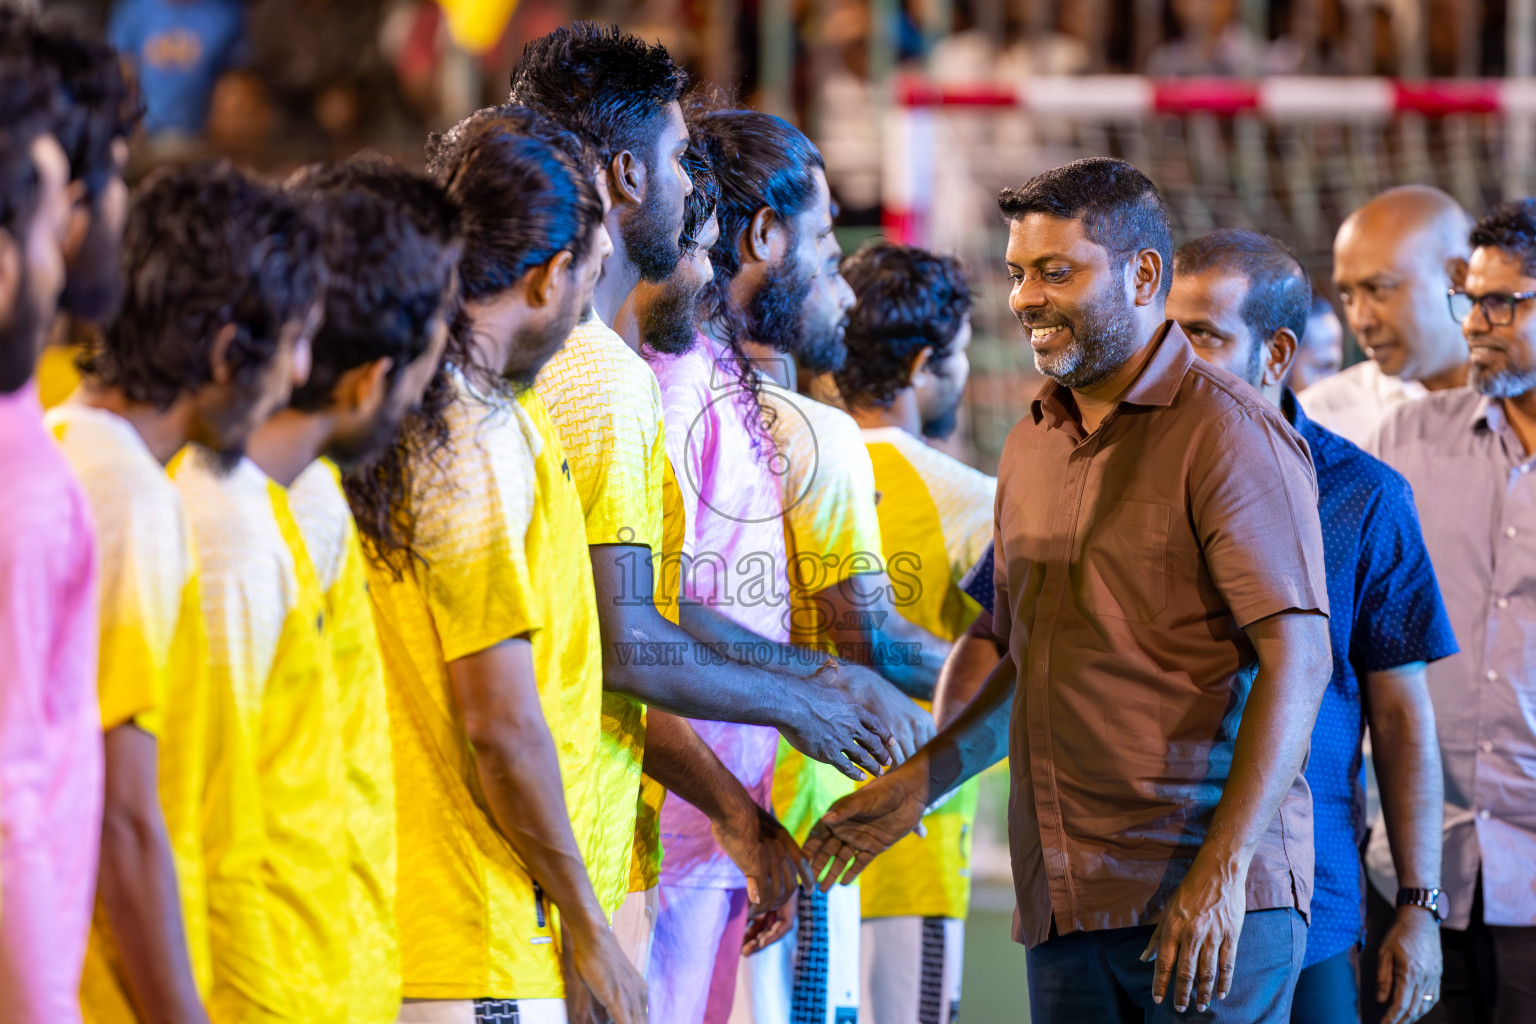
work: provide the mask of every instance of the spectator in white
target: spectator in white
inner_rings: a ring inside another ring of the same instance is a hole
[[[1240,21],[1235,0],[1172,0],[1171,9],[1180,34],[1156,48],[1148,57],[1146,74],[1156,77],[1216,76],[1229,77],[1253,77],[1265,69],[1265,50]]]
[[[1423,1019],[1476,1023],[1536,1020],[1536,744],[1536,519],[1536,381],[1536,199],[1501,203],[1471,231],[1472,253],[1464,284],[1449,303],[1470,348],[1469,387],[1443,390],[1388,412],[1375,442],[1378,455],[1405,475],[1412,486],[1426,541],[1462,653],[1429,665],[1428,678],[1437,721],[1444,774],[1443,925],[1440,935],[1445,965],[1441,1006]],[[1376,942],[1392,910],[1381,895],[1398,892],[1392,857],[1378,828],[1368,850],[1367,942],[1360,971],[1371,976]],[[1364,1021],[1374,1024],[1376,1007],[1366,1000]]]
[[[1343,330],[1342,325],[1331,303],[1323,295],[1314,295],[1311,308],[1307,318],[1304,337],[1298,340],[1298,347],[1284,386],[1298,392],[1340,372],[1343,358]]]
[[[1438,390],[1460,387],[1467,381],[1467,345],[1458,326],[1444,315],[1443,295],[1465,275],[1471,217],[1446,193],[1423,185],[1394,187],[1374,197],[1344,220],[1334,243],[1334,278],[1351,332],[1370,358],[1302,392],[1299,397],[1306,414],[1325,427],[1364,447],[1392,407]]]

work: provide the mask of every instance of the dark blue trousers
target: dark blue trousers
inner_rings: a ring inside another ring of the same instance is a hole
[[[1233,987],[1225,1000],[1214,1000],[1204,1013],[1195,1012],[1193,1001],[1183,1015],[1175,1011],[1172,984],[1161,1005],[1152,1003],[1153,963],[1139,960],[1154,930],[1153,926],[1076,933],[1052,937],[1026,954],[1032,1024],[1173,1024],[1177,1022],[1217,1022],[1221,1024],[1288,1024],[1293,993],[1305,954],[1306,922],[1294,908],[1247,913],[1239,941]]]
[[[1291,1015],[1291,1024],[1359,1024],[1360,1018],[1357,973],[1351,950],[1345,951],[1304,969],[1297,983]]]

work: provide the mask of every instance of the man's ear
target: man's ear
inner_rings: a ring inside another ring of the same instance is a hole
[[[384,357],[348,370],[338,383],[335,396],[348,412],[362,411],[370,414],[383,403],[389,388],[389,374],[394,365],[392,357]]]
[[[12,235],[7,231],[0,229],[0,310],[13,311],[20,297],[22,257],[20,249]],[[7,316],[0,324],[8,324],[11,318]]]
[[[909,363],[907,378],[909,386],[916,384],[920,374],[929,368],[933,350],[931,346],[923,346],[918,352],[913,355]]]
[[[637,205],[643,202],[647,186],[646,168],[644,162],[636,157],[630,150],[624,150],[614,156],[608,165],[608,185],[611,199],[614,204],[624,201]]]
[[[69,184],[66,192],[70,206],[70,211],[65,234],[61,249],[66,265],[73,264],[86,240],[94,214],[93,205],[87,193],[85,183],[77,180]]]
[[[1162,291],[1161,286],[1165,269],[1161,255],[1154,249],[1143,249],[1138,254],[1134,268],[1135,304],[1141,306],[1150,305]]]
[[[1299,348],[1299,340],[1289,328],[1282,327],[1273,334],[1266,347],[1264,370],[1262,381],[1265,387],[1276,386],[1285,380]]]
[[[739,245],[742,262],[767,262],[773,257],[774,234],[783,231],[783,223],[770,207],[764,206],[757,210],[742,235]]]
[[[1469,264],[1467,258],[1456,256],[1446,261],[1445,270],[1453,288],[1460,289],[1464,287]]]
[[[219,384],[227,384],[233,381],[234,371],[229,359],[229,350],[236,336],[237,328],[232,322],[224,325],[219,331],[210,347],[209,356],[210,371],[212,382]]]
[[[574,258],[570,250],[562,250],[544,264],[530,268],[526,275],[525,293],[528,305],[532,308],[538,308],[558,303],[564,288],[568,286],[573,276],[570,272]]]

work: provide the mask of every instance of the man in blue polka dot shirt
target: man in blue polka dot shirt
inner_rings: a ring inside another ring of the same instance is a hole
[[[1281,409],[1310,449],[1316,471],[1328,582],[1334,672],[1317,718],[1305,775],[1313,794],[1316,869],[1307,951],[1292,1010],[1292,1024],[1327,1024],[1364,1019],[1402,1024],[1422,1018],[1439,1000],[1442,960],[1438,931],[1442,808],[1440,759],[1425,665],[1458,651],[1421,532],[1408,484],[1396,471],[1308,419],[1283,383],[1304,332],[1312,290],[1304,269],[1279,241],[1253,232],[1226,229],[1196,239],[1177,250],[1167,312],[1183,328],[1198,355],[1245,380]],[[1401,885],[1396,920],[1382,941],[1376,972],[1367,967],[1357,985],[1355,963],[1362,939],[1364,894],[1360,850],[1366,832],[1362,741],[1369,723],[1386,825]]]

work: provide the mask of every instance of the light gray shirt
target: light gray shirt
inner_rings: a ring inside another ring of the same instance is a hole
[[[1536,471],[1498,403],[1466,388],[1434,393],[1389,411],[1373,444],[1377,454],[1406,477],[1413,489],[1425,539],[1461,651],[1428,666],[1428,681],[1436,716],[1445,780],[1444,859],[1442,873],[1448,928],[1466,929],[1480,866],[1483,879],[1484,920],[1491,925],[1524,926],[1536,925]],[[1389,898],[1397,891],[1384,829],[1376,828],[1367,859],[1373,883]]]

